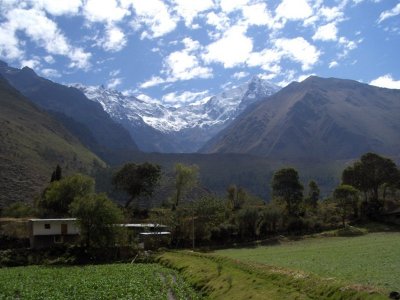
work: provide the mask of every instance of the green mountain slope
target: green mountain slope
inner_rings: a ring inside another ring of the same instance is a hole
[[[8,83],[4,78],[0,77],[0,204],[0,208],[14,201],[22,201],[31,202],[34,198],[48,183],[52,172],[57,164],[61,165],[65,174],[76,172],[90,172],[95,166],[104,166],[104,162],[86,148],[58,122],[46,113],[37,108],[12,87]]]

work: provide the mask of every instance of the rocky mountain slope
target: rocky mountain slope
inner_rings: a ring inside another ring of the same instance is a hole
[[[275,93],[280,88],[256,76],[249,82],[223,92],[217,95],[205,97],[185,106],[174,107],[142,101],[132,96],[126,96],[115,90],[110,90],[103,87],[86,86],[79,84],[73,85],[84,93],[88,98],[101,104],[106,112],[117,122],[121,124],[129,131],[141,150],[149,152],[195,152],[208,140],[229,124],[243,111],[251,105]]]
[[[47,113],[39,109],[15,89],[0,75],[0,204],[0,208],[15,201],[21,201],[32,202],[35,198],[50,181],[50,177],[57,164],[61,164],[64,174],[69,174],[73,172],[80,172],[89,173],[93,168],[106,165],[98,157],[86,148],[69,132],[63,126]]]
[[[138,150],[129,133],[119,124],[113,121],[98,103],[88,100],[82,92],[77,89],[59,84],[38,76],[33,70],[27,67],[20,69],[9,67],[5,62],[0,62],[0,74],[7,79],[10,84],[40,108],[58,115],[61,122],[84,143],[90,141],[90,144],[85,144],[98,154],[103,151],[125,149]]]
[[[321,78],[313,76],[300,83],[295,81],[271,97],[265,99],[240,116],[228,127],[211,140],[201,151],[207,153],[246,153],[275,159],[297,161],[322,161],[355,158],[368,151],[374,151],[381,154],[392,155],[398,154],[400,150],[400,90],[394,90],[375,87],[355,81],[331,78]]]

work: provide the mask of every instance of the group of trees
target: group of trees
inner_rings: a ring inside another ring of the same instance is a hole
[[[138,164],[127,163],[113,173],[111,181],[114,189],[125,193],[125,201],[119,205],[104,194],[96,194],[94,178],[80,174],[63,177],[61,169],[58,165],[51,177],[51,182],[36,203],[39,215],[45,217],[61,217],[70,216],[78,218],[81,229],[82,244],[88,247],[100,247],[114,243],[121,237],[120,227],[114,225],[119,223],[135,221],[150,222],[168,225],[172,233],[174,246],[183,246],[204,245],[240,242],[263,238],[279,233],[298,233],[313,232],[345,225],[346,221],[361,219],[379,219],[382,215],[383,210],[400,204],[395,202],[393,195],[400,189],[400,172],[395,163],[391,160],[372,153],[367,153],[343,171],[341,184],[335,189],[330,197],[322,199],[318,185],[315,181],[310,181],[305,189],[295,168],[284,168],[275,172],[271,182],[272,199],[266,202],[247,193],[243,188],[232,185],[228,187],[225,195],[219,196],[210,193],[200,196],[190,191],[199,186],[199,168],[193,165],[176,164],[173,173],[168,175],[172,182],[168,194],[162,195],[168,200],[161,206],[151,208],[145,220],[138,220],[136,215],[132,213],[133,204],[151,198],[160,183],[161,179],[165,177],[160,166],[149,163]]]

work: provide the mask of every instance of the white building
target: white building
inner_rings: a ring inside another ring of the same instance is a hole
[[[30,244],[31,248],[43,248],[61,244],[68,243],[76,241],[79,235],[79,229],[76,218],[62,218],[58,219],[29,219],[29,228]]]

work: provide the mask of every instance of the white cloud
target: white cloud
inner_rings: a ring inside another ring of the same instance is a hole
[[[400,80],[395,80],[390,74],[386,74],[375,79],[370,82],[370,85],[372,85],[385,88],[396,89],[400,89]]]
[[[266,3],[257,3],[257,4],[245,6],[242,8],[242,12],[245,22],[245,24],[250,25],[255,25],[259,26],[266,25],[271,28],[272,26],[273,28],[274,21],[272,17],[267,8],[267,7]]]
[[[174,0],[175,5],[175,11],[176,9],[178,15],[183,18],[187,27],[193,27],[192,23],[193,23],[194,18],[198,16],[198,14],[207,10],[211,9],[214,5],[213,1],[211,0],[192,1],[184,0]]]
[[[218,13],[217,15],[215,12],[211,12],[206,15],[206,23],[215,27],[216,30],[221,31],[226,30],[230,25],[230,20],[227,15],[223,13]]]
[[[23,60],[20,62],[21,68],[26,66],[27,67],[32,68],[30,69],[35,69],[40,66],[40,61],[37,59],[31,59],[27,60]]]
[[[380,14],[378,21],[378,23],[380,23],[389,18],[396,16],[400,14],[400,3],[398,3],[393,9],[384,11]]]
[[[119,75],[121,71],[120,69],[115,69],[117,70],[113,70],[109,72],[109,76],[111,77],[115,77]]]
[[[91,22],[102,22],[109,23],[113,22],[120,21],[131,12],[128,10],[120,6],[116,0],[105,0],[101,1],[95,0],[87,0],[83,8],[83,11],[85,18]],[[57,2],[53,0],[49,0],[49,1]]]
[[[56,78],[61,77],[61,75],[57,70],[49,68],[45,68],[45,69],[40,70],[40,74],[44,76],[44,77],[51,78]]]
[[[147,103],[160,104],[162,103],[160,101],[149,96],[145,94],[142,93],[135,96],[136,98]],[[127,94],[125,90],[123,93],[124,95],[132,95],[135,93],[129,92],[131,93]]]
[[[339,58],[343,58],[347,56],[349,53],[351,51],[357,48],[359,43],[360,43],[364,40],[361,38],[356,41],[348,40],[348,39],[344,37],[340,37],[338,41],[341,46],[343,47],[343,51],[338,56]]]
[[[35,0],[33,4],[39,7],[43,8],[49,13],[56,16],[65,15],[76,14],[80,11],[79,10],[82,5],[82,1],[80,0],[68,0],[64,1],[44,0]]]
[[[221,10],[227,13],[229,13],[242,8],[242,7],[247,5],[249,1],[250,0],[221,0],[220,3]]]
[[[24,53],[20,48],[20,43],[18,39],[15,34],[15,31],[10,23],[5,23],[7,24],[2,23],[0,29],[0,57],[4,58],[8,60],[13,60],[22,57]]]
[[[303,20],[311,16],[312,12],[312,9],[306,0],[282,0],[282,1],[276,9],[276,16],[279,18],[283,18],[289,20]]]
[[[343,19],[344,14],[340,9],[339,7],[321,7],[318,12],[327,22],[334,21],[338,21]]]
[[[334,68],[338,66],[339,65],[337,61],[331,61],[329,65],[329,68]]]
[[[185,51],[189,52],[198,50],[201,46],[199,42],[191,39],[192,38],[187,37],[182,40],[182,41],[185,47]]]
[[[136,17],[131,23],[132,27],[136,30],[140,28],[138,25],[142,24],[146,25],[146,30],[142,32],[141,38],[155,38],[160,37],[172,31],[176,28],[177,19],[173,18],[170,13],[167,5],[163,2],[159,0],[131,0],[130,2],[134,9],[135,9]],[[150,31],[148,33],[147,29]]]
[[[279,64],[281,59],[283,55],[282,51],[281,51],[277,49],[265,49],[259,52],[254,52],[250,55],[248,60],[247,61],[247,65],[251,67],[259,67],[265,71],[276,73],[280,72],[280,68]]]
[[[332,22],[332,23],[327,24],[319,27],[312,38],[313,40],[332,41],[336,41],[337,39],[337,33],[338,31],[335,23]]]
[[[122,78],[113,78],[109,80],[107,84],[107,88],[111,89],[115,89],[116,87],[122,83]]]
[[[51,55],[47,55],[42,59],[44,59],[46,63],[51,64],[52,64],[56,61],[54,59]]]
[[[290,59],[298,62],[302,64],[302,70],[305,71],[310,69],[318,60],[320,55],[320,51],[314,46],[309,43],[302,37],[298,37],[291,39],[278,39],[275,41],[275,45],[278,50],[282,51],[282,55]]]
[[[249,73],[247,72],[242,71],[240,72],[236,72],[231,76],[234,77],[232,78],[239,79],[249,76]]]
[[[56,23],[50,19],[46,17],[43,11],[32,9],[27,10],[18,8],[8,12],[7,17],[7,22],[3,24],[0,30],[0,37],[4,36],[12,39],[5,43],[5,50],[0,51],[2,55],[11,58],[17,54],[22,57],[23,51],[19,49],[20,44],[16,36],[17,31],[22,31],[37,45],[45,49],[50,54],[54,54],[66,56],[71,60],[70,66],[81,68],[88,68],[91,54],[85,52],[80,48],[75,48],[70,45],[67,39],[58,28]],[[3,29],[9,30],[7,34],[3,33]]]
[[[245,63],[253,49],[253,43],[252,39],[246,36],[245,32],[246,28],[241,26],[234,26],[225,32],[222,38],[210,44],[206,47],[206,51],[201,57],[208,63],[214,62],[223,64],[225,68],[231,68]]]
[[[124,33],[118,27],[114,26],[108,26],[105,37],[101,40],[101,44],[103,48],[107,51],[113,52],[117,52],[121,50],[126,46],[127,42],[127,40]]]
[[[195,55],[190,54],[185,50],[183,51],[177,51],[172,53],[166,58],[165,63],[168,68],[168,74],[171,78],[172,81],[179,80],[187,80],[195,78],[212,78],[212,72],[211,68],[205,67],[200,66],[199,61]]]
[[[164,79],[158,76],[152,76],[151,79],[148,80],[140,84],[139,85],[140,88],[144,89],[152,87],[168,82]]]

